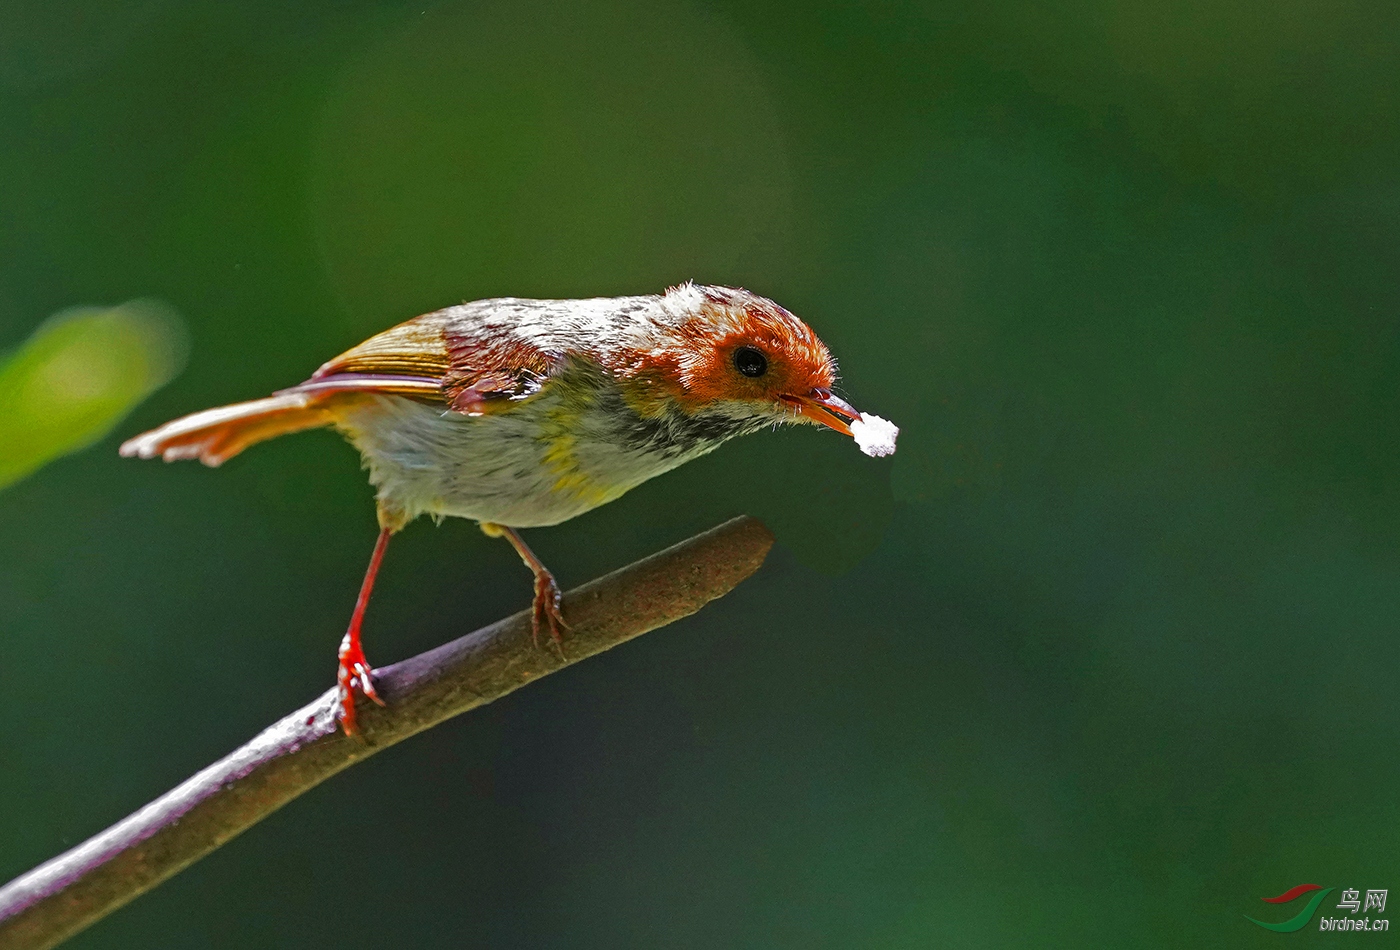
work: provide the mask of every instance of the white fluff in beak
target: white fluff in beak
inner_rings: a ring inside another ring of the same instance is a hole
[[[873,414],[862,414],[860,418],[850,423],[849,428],[861,451],[868,456],[876,457],[890,455],[895,452],[896,440],[899,430],[893,423]]]

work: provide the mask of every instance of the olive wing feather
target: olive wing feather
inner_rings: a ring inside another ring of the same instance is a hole
[[[493,319],[489,300],[422,315],[386,330],[327,362],[299,389],[306,390],[335,389],[388,392],[441,403],[449,409],[467,415],[479,415],[539,392],[557,362],[503,319]]]

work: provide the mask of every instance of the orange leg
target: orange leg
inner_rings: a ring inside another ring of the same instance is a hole
[[[541,627],[547,627],[551,637],[556,645],[562,643],[564,632],[570,629],[563,617],[561,606],[561,593],[554,577],[514,529],[494,523],[484,522],[479,527],[489,536],[506,538],[512,545],[525,564],[534,573],[534,592],[532,622],[532,632],[534,643],[538,647]]]
[[[338,683],[339,707],[337,715],[347,736],[357,732],[354,693],[357,688],[366,696],[381,706],[385,705],[376,692],[372,680],[372,670],[363,651],[361,641],[361,626],[379,568],[392,533],[391,529],[383,527],[379,535],[346,633],[339,649]]]

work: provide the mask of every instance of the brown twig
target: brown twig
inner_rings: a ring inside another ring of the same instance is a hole
[[[183,869],[325,779],[391,745],[465,711],[483,705],[545,675],[687,615],[732,589],[760,567],[774,539],[757,520],[742,516],[572,591],[563,600],[571,632],[563,655],[533,647],[529,612],[522,612],[459,639],[376,672],[376,685],[388,708],[360,707],[361,736],[350,740],[339,732],[334,716],[334,689],[273,725],[240,748],[101,833],[0,888],[0,949],[35,950],[54,946]]]

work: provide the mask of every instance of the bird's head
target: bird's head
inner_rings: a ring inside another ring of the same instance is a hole
[[[746,430],[784,421],[820,424],[850,436],[850,423],[859,420],[862,414],[831,392],[837,378],[836,363],[826,346],[804,322],[774,302],[744,290],[687,284],[669,290],[662,301],[663,316],[658,344],[647,360],[664,378],[669,395],[682,410],[690,414],[727,417]]]

